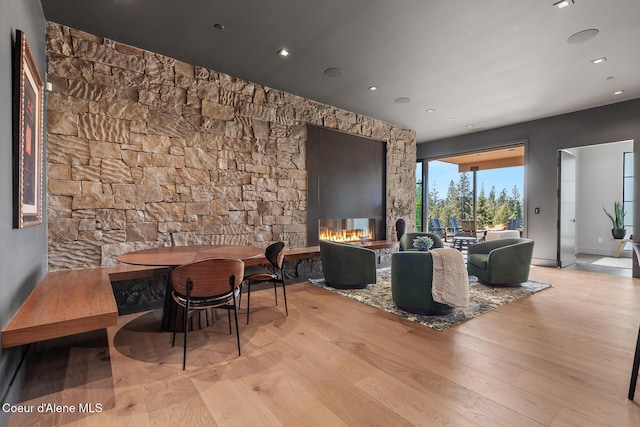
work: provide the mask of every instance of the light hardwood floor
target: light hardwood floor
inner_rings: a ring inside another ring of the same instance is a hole
[[[181,370],[182,346],[170,347],[170,334],[158,330],[160,311],[152,311],[119,317],[119,325],[104,332],[45,342],[31,350],[21,405],[48,403],[75,407],[76,413],[14,414],[10,425],[167,426],[185,425],[290,426],[374,426],[439,425],[570,426],[640,426],[640,405],[626,399],[640,313],[640,280],[578,271],[533,267],[531,279],[551,283],[554,287],[504,306],[440,333],[305,283],[288,285],[289,317],[284,317],[284,306],[274,307],[272,289],[253,292],[251,322],[248,326],[241,315],[242,357],[237,357],[235,335],[228,335],[226,315],[221,314],[218,324],[191,334],[186,371]],[[102,405],[102,412],[77,412],[79,404]]]

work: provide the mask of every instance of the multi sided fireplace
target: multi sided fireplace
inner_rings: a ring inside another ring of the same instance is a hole
[[[316,246],[321,238],[326,235],[332,240],[355,241],[386,239],[386,163],[387,151],[385,142],[316,126],[307,126],[307,246]]]
[[[371,218],[343,218],[339,219],[319,219],[319,239],[324,240],[347,242],[361,242],[375,240],[375,219]]]

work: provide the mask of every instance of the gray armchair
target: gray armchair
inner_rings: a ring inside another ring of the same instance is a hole
[[[454,309],[448,305],[433,301],[431,289],[433,280],[433,260],[431,252],[409,251],[392,253],[391,282],[392,298],[397,307],[407,312],[425,315],[442,315],[450,313]]]
[[[516,285],[528,280],[534,245],[534,240],[520,238],[509,238],[475,244],[468,247],[467,270],[470,275],[477,276],[481,283],[496,285]]]
[[[444,247],[442,240],[438,235],[434,233],[418,232],[404,233],[399,242],[399,251],[418,250],[413,247],[413,241],[416,237],[421,236],[429,236],[434,242],[432,249]]]
[[[368,284],[376,283],[376,255],[374,251],[357,245],[323,240],[319,241],[322,266],[326,284],[334,288],[349,289],[363,288]]]

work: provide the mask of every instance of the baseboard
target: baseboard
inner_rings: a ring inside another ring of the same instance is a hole
[[[579,254],[599,255],[605,257],[613,257],[615,253],[617,248],[612,248],[614,249],[609,248],[595,247],[579,247],[577,249]],[[632,250],[622,250],[620,257],[630,257],[632,253]]]
[[[557,261],[556,259],[550,260],[551,259],[538,258],[534,258],[536,257],[532,258],[532,265],[538,266],[551,267],[556,267],[557,265]]]

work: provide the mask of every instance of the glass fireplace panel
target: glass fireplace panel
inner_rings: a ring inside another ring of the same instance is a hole
[[[351,242],[358,242],[374,240],[375,226],[375,219],[371,218],[344,218],[340,219],[319,219],[319,239],[324,240]]]

